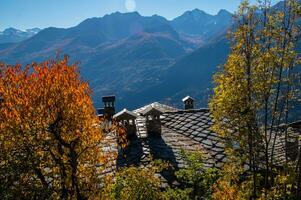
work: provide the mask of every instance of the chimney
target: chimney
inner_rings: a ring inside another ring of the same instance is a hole
[[[185,110],[189,110],[194,109],[194,101],[195,101],[192,97],[188,96],[182,99],[182,100],[184,104],[184,108]]]
[[[146,124],[147,134],[149,136],[161,137],[161,121],[160,117],[163,113],[159,110],[153,107],[150,107],[141,112],[142,115],[145,116],[146,120]]]
[[[136,119],[138,116],[134,113],[125,109],[121,111],[113,116],[114,119],[121,125],[125,128],[127,134],[127,138],[129,139],[134,138],[137,136],[136,133],[137,132],[136,125]]]
[[[113,116],[115,113],[115,96],[104,96],[103,95],[102,100],[104,104],[104,117],[111,120]]]

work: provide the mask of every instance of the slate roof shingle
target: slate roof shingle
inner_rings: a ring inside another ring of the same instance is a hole
[[[137,117],[135,121],[137,129],[137,137],[131,139],[129,145],[124,149],[118,148],[118,152],[117,167],[130,166],[130,165],[141,166],[147,166],[150,161],[150,157],[157,159],[162,159],[168,161],[173,165],[175,169],[182,168],[186,165],[182,157],[180,152],[182,149],[186,151],[194,151],[199,150],[203,151],[205,157],[204,162],[205,167],[210,168],[214,167],[221,168],[226,161],[226,155],[224,149],[224,138],[223,138],[211,130],[214,120],[209,110],[210,109],[203,109],[181,110],[156,102],[140,108],[133,111]],[[161,121],[161,133],[160,137],[153,137],[147,134],[146,119],[143,113],[153,109],[156,109],[162,113],[160,117]],[[285,148],[284,133],[280,131],[275,143],[275,148],[274,159],[277,164],[283,164],[285,160],[285,155],[289,148],[296,149],[300,144],[293,141],[290,147]],[[301,122],[294,124],[290,124],[289,137],[296,139],[300,134],[301,126]],[[271,154],[271,149],[269,151]]]
[[[161,159],[169,161],[175,168],[180,168],[184,167],[184,162],[180,154],[180,150],[193,151],[200,150],[204,151],[205,157],[205,167],[221,167],[224,162],[226,157],[224,151],[224,147],[222,142],[222,138],[212,131],[211,130],[212,118],[208,109],[186,110],[181,110],[156,102],[133,111],[135,113],[139,115],[136,120],[137,132],[137,138],[132,140],[127,148],[121,153],[126,156],[120,156],[117,162],[119,166],[136,165],[145,165],[148,163],[150,154],[155,159]],[[142,114],[146,111],[151,109],[154,108],[162,112],[161,119],[161,137],[152,137],[147,135],[146,125],[146,121]]]

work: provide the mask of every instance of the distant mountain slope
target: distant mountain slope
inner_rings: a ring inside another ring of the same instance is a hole
[[[179,60],[167,70],[162,73],[159,83],[145,90],[135,94],[131,94],[124,102],[127,104],[133,103],[139,106],[154,101],[161,101],[181,108],[182,104],[181,100],[184,96],[191,95],[197,99],[197,103],[199,107],[207,107],[207,104],[209,97],[212,93],[212,88],[213,84],[212,79],[212,75],[218,70],[218,66],[221,66],[226,60],[229,50],[229,46],[228,41],[224,38],[220,38],[220,40],[202,47]]]
[[[219,36],[225,33],[225,31],[230,27],[232,20],[232,14],[225,10],[220,10],[216,15],[212,15],[208,14],[201,10],[195,9],[195,10],[186,12],[182,15],[176,18],[170,22],[173,28],[181,34],[186,35],[194,36],[198,36],[205,42],[214,38],[218,35]]]
[[[165,100],[173,103],[186,94],[190,94],[199,98],[206,99],[208,95],[201,97],[210,85],[212,73],[216,70],[216,66],[222,63],[227,53],[225,41],[221,39],[228,27],[229,22],[222,22],[223,14],[226,21],[228,20],[228,12],[222,11],[214,17],[199,11],[190,11],[195,12],[196,20],[187,13],[182,16],[188,15],[188,19],[184,20],[179,18],[171,22],[157,15],[145,17],[136,12],[123,14],[118,12],[99,18],[93,18],[85,20],[75,27],[67,28],[47,28],[30,38],[19,43],[5,44],[0,44],[0,60],[11,64],[20,63],[25,64],[34,61],[38,62],[55,57],[57,52],[70,55],[71,61],[80,61],[80,70],[83,78],[89,82],[94,92],[93,98],[96,106],[101,106],[101,95],[116,94],[118,108],[126,107],[133,108],[153,100]],[[204,26],[210,34],[201,30],[195,35],[191,34],[188,29],[182,27],[180,23],[186,23],[192,27],[206,22]],[[218,25],[214,27],[215,19]]]
[[[41,29],[38,28],[28,29],[24,31],[22,31],[17,29],[11,28],[7,28],[9,29],[6,29],[2,32],[0,32],[0,44],[9,43],[14,43],[22,41],[27,39],[33,36],[38,33]]]
[[[55,55],[56,51],[60,51],[65,54],[68,54],[77,60],[83,61],[81,54],[87,55],[88,52],[93,54],[98,50],[119,42],[129,37],[138,36],[144,33],[155,33],[168,34],[171,40],[177,41],[179,43],[184,47],[190,48],[189,43],[181,40],[177,32],[169,25],[167,20],[159,16],[145,17],[140,16],[137,12],[122,14],[117,12],[113,14],[104,16],[103,18],[93,18],[85,20],[77,26],[68,29],[56,28],[47,28],[41,31],[36,35],[26,40],[19,43],[10,45],[10,46],[0,50],[0,59],[10,63],[18,62],[25,63],[33,61],[40,61]]]
[[[82,70],[82,75],[90,80],[90,84],[99,98],[98,94],[115,93],[120,98],[125,98],[127,92],[137,92],[147,87],[156,83],[158,78],[164,69],[168,68],[174,61],[175,58],[185,54],[185,50],[179,42],[171,38],[168,34],[158,33],[144,33],[129,38],[112,45],[98,48],[93,56],[90,56],[88,60],[81,59],[86,63],[85,65],[90,67]]]

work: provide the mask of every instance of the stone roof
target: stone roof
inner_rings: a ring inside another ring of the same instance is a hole
[[[112,117],[115,119],[117,119],[121,117],[129,119],[135,119],[139,116],[138,115],[132,112],[127,110],[128,109],[123,109],[123,110],[117,113]]]
[[[175,112],[171,112],[163,114],[162,119],[162,125],[170,130],[174,133],[185,136],[190,140],[198,143],[205,154],[206,158],[205,161],[205,165],[209,167],[221,167],[225,161],[226,157],[224,151],[223,138],[211,130],[213,123],[213,119],[208,109],[199,109],[195,110],[183,110]],[[184,150],[188,147],[183,145]]]
[[[144,110],[140,112],[142,113],[139,113],[144,116],[149,115],[160,115],[164,113],[159,109],[153,107],[149,107]]]
[[[149,161],[150,156],[156,159],[161,159],[169,161],[175,168],[182,168],[185,164],[180,154],[181,149],[188,151],[202,150],[205,154],[205,166],[210,167],[221,167],[226,158],[223,147],[222,138],[212,131],[210,126],[214,123],[208,109],[188,110],[181,110],[165,105],[156,102],[138,109],[132,112],[140,114],[149,109],[154,108],[159,110],[163,113],[161,116],[161,137],[152,137],[147,135],[145,118],[141,115],[136,119],[137,133],[137,138],[131,140],[128,147],[123,151],[117,162],[118,166],[137,165],[146,165]]]
[[[181,155],[181,150],[190,151],[195,151],[200,150],[205,154],[204,163],[205,167],[210,168],[214,167],[221,168],[226,160],[226,155],[224,149],[224,138],[213,132],[211,128],[214,122],[213,118],[209,110],[205,108],[201,109],[182,110],[156,102],[132,111],[137,115],[136,121],[137,137],[131,139],[128,146],[124,149],[118,148],[118,152],[117,167],[132,166],[130,165],[141,166],[146,166],[150,163],[150,158],[157,159],[161,159],[170,162],[175,169],[183,168],[185,167],[185,163]],[[296,149],[299,144],[297,139],[300,134],[301,121],[300,123],[292,125],[288,135],[293,140],[289,147],[285,148],[284,135],[283,130],[276,134],[275,149],[273,154],[274,160],[277,165],[283,164],[285,160],[285,156],[289,148]],[[147,134],[147,123],[144,113],[152,109],[158,110],[162,113],[160,117],[161,134],[156,137]],[[293,159],[295,155],[294,153],[289,156]],[[165,180],[169,180],[168,176]],[[271,155],[271,149],[269,151]]]
[[[167,105],[161,104],[157,102],[152,103],[150,104],[135,110],[132,112],[140,114],[141,113],[145,110],[151,108],[155,108],[159,110],[164,113],[165,112],[179,111],[178,110],[178,109]]]
[[[294,123],[284,126],[279,130],[274,130],[272,134],[271,135],[271,139],[268,150],[269,156],[273,156],[274,162],[274,164],[278,166],[282,166],[286,161],[286,154],[290,161],[296,161],[298,153],[298,149],[301,144],[299,141],[301,130],[300,126],[301,127],[299,122],[294,122]],[[287,142],[284,141],[287,136]]]

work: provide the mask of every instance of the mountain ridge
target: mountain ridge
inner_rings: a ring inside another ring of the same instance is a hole
[[[21,30],[10,27],[2,31],[2,33],[0,30],[0,44],[9,43],[13,43],[20,42],[29,38],[33,36],[42,30],[38,28],[34,28],[23,30]]]
[[[192,27],[197,24],[194,19],[202,21],[202,16],[210,17],[210,23],[205,24],[211,35],[200,31],[200,34],[192,35],[188,32],[180,31],[172,25],[172,20],[168,20],[158,15],[148,16],[149,17],[141,16],[138,12],[128,13],[123,13],[117,12],[98,18],[98,17],[86,19],[74,27],[66,28],[60,28],[50,27],[42,30],[37,34],[30,38],[18,43],[8,44],[0,44],[0,60],[10,64],[21,63],[26,64],[34,61],[38,62],[55,57],[58,50],[62,54],[68,54],[73,62],[80,61],[80,70],[83,78],[90,83],[90,85],[94,92],[93,98],[96,107],[101,106],[100,100],[102,95],[116,93],[118,103],[117,104],[118,108],[126,107],[133,108],[138,105],[136,100],[140,99],[139,103],[143,104],[150,100],[165,100],[169,97],[160,94],[167,90],[165,85],[177,79],[174,72],[176,68],[182,69],[178,63],[188,55],[188,59],[193,58],[193,63],[202,62],[193,56],[189,57],[190,54],[195,55],[195,51],[202,51],[203,48],[208,50],[207,45],[211,43],[214,45],[226,30],[228,26],[222,26],[222,30],[216,31],[216,24],[213,23],[216,18],[224,14],[228,15],[228,12],[222,10],[215,15],[205,14],[205,12],[195,9],[192,15],[189,15]],[[182,91],[177,91],[173,94],[165,92],[171,97],[176,99],[187,91],[193,96],[201,96],[195,95],[196,87],[191,88],[191,84],[186,82],[194,83],[197,78],[195,75],[192,80],[186,79],[181,79],[182,83],[173,89],[177,88]],[[201,77],[209,75],[216,68],[209,68],[213,70],[197,70]],[[220,20],[217,25],[230,24],[229,19],[223,18],[225,21]],[[192,73],[183,71],[180,74],[184,77]],[[204,51],[204,56],[200,59],[206,59],[206,55],[211,56]],[[200,67],[205,68],[203,65],[196,65],[196,68]],[[188,69],[195,65],[191,64],[191,66],[187,66]],[[182,17],[186,18],[184,13],[178,20]],[[184,89],[187,84],[190,88]],[[172,99],[169,103],[174,103]],[[149,98],[140,98],[144,96]]]

